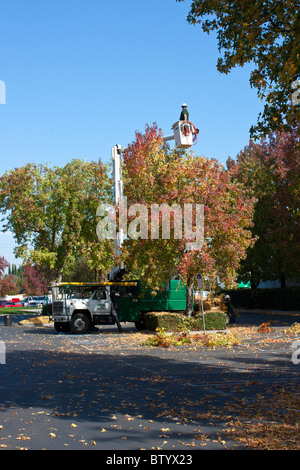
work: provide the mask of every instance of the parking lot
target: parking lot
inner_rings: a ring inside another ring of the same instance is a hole
[[[252,448],[250,442],[235,435],[236,423],[241,422],[243,409],[250,409],[264,398],[266,416],[271,416],[273,395],[281,390],[292,395],[299,387],[299,365],[292,361],[293,343],[298,337],[285,334],[286,329],[300,318],[294,315],[274,316],[243,312],[238,319],[236,327],[245,332],[245,338],[239,345],[229,348],[207,348],[193,344],[179,347],[157,348],[140,345],[147,334],[138,333],[133,324],[124,324],[124,333],[119,333],[116,327],[100,327],[83,336],[56,332],[51,324],[38,327],[18,324],[23,317],[14,315],[12,326],[7,327],[0,317],[0,340],[5,349],[5,363],[0,364],[0,449],[119,450],[178,451],[242,449]],[[267,335],[250,334],[262,322],[268,321],[276,319],[273,330]],[[283,417],[279,413],[278,424]],[[249,420],[258,421],[249,415]]]

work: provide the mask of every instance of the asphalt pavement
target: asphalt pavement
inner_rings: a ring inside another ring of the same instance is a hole
[[[280,343],[275,339],[284,328],[300,319],[293,314],[273,315],[242,312],[237,320],[237,324],[243,326],[260,324],[271,319],[276,321],[273,332],[274,340],[266,344],[255,340],[230,348],[209,349],[190,345],[173,348],[153,348],[140,345],[140,341],[136,341],[136,331],[133,324],[124,324],[124,333],[119,333],[116,327],[100,327],[83,336],[56,332],[51,324],[38,327],[18,324],[22,317],[15,315],[11,326],[5,326],[3,316],[0,320],[0,450],[104,450],[108,452],[137,451],[150,451],[157,454],[191,455],[198,450],[247,450],[245,443],[225,437],[224,432],[230,418],[224,410],[231,404],[252,403],[258,394],[270,392],[282,385],[299,388],[299,366],[291,360],[293,349],[290,339]]]

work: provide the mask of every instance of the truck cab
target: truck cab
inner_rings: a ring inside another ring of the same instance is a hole
[[[94,325],[114,325],[116,322],[120,330],[121,328],[117,313],[111,298],[110,291],[111,286],[117,284],[113,282],[107,282],[103,283],[61,283],[51,287],[52,293],[52,314],[55,330],[59,332],[71,332],[79,334],[85,333]]]

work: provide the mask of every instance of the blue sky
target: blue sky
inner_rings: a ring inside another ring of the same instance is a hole
[[[191,1],[179,3],[174,0],[113,0],[0,0],[0,79],[6,83],[6,105],[0,105],[0,147],[1,175],[7,171],[30,162],[45,163],[62,166],[74,158],[109,161],[114,144],[126,145],[134,140],[136,130],[143,132],[146,124],[152,125],[154,121],[166,136],[170,134],[172,125],[179,117],[182,102],[187,102],[191,120],[201,131],[194,149],[195,154],[217,159],[224,165],[228,156],[234,157],[249,141],[249,130],[262,108],[262,104],[249,83],[250,66],[243,69],[236,69],[228,75],[222,75],[215,69],[219,54],[215,35],[205,35],[199,25],[191,26],[186,20]],[[0,234],[0,252],[10,263],[15,262],[12,252],[14,244],[11,234]]]

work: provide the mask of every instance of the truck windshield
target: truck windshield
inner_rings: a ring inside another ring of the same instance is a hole
[[[93,296],[93,298],[101,299],[105,299],[106,297],[104,288],[100,287],[90,286],[92,287],[86,286],[68,286],[68,288],[64,290],[61,291],[62,296],[66,299],[87,299]]]

